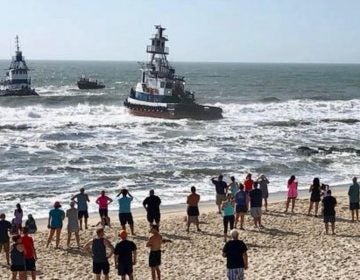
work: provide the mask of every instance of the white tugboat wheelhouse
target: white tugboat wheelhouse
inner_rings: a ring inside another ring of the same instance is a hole
[[[37,95],[36,91],[31,88],[31,79],[28,74],[29,69],[23,56],[19,46],[19,39],[17,35],[15,39],[16,45],[16,49],[15,56],[13,56],[10,66],[7,70],[6,73],[5,81],[1,83],[0,95],[7,96],[18,96]]]

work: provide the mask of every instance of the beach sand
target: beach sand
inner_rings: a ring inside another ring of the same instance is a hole
[[[240,231],[240,237],[248,245],[249,268],[246,272],[246,279],[258,280],[263,279],[353,279],[357,278],[360,272],[360,261],[358,257],[360,223],[353,223],[349,221],[350,215],[347,198],[344,191],[336,193],[338,201],[337,213],[336,236],[325,235],[322,218],[307,217],[308,199],[299,199],[296,204],[295,214],[284,214],[284,202],[275,202],[270,204],[269,208],[270,212],[263,215],[264,230],[255,229],[249,216],[246,219],[246,231]],[[164,244],[161,270],[163,279],[226,279],[226,260],[222,257],[223,239],[222,217],[215,213],[215,205],[211,203],[202,204],[200,217],[202,232],[196,232],[193,226],[189,235],[185,231],[185,209],[170,210],[162,215],[161,231],[163,238],[170,241]],[[64,230],[60,249],[56,250],[52,247],[46,249],[45,244],[48,232],[42,225],[41,229],[34,237],[39,259],[37,265],[39,271],[37,279],[94,279],[92,272],[92,264],[90,256],[77,249],[66,249],[66,234]],[[148,267],[148,251],[145,245],[148,235],[148,225],[143,215],[138,212],[135,216],[135,228],[136,236],[128,238],[135,242],[138,248],[138,261],[134,269],[135,279],[145,280],[150,278],[150,271]],[[93,237],[97,216],[90,220],[91,229],[81,232],[81,244]],[[106,235],[114,244],[117,240],[117,234],[119,230],[118,220],[113,216],[114,227],[106,230]],[[10,272],[5,265],[5,258],[1,253],[0,266],[0,279],[10,279]],[[110,279],[119,279],[116,273],[112,258]]]

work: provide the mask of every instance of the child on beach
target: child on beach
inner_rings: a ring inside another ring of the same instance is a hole
[[[21,233],[22,229],[22,225],[23,211],[20,204],[16,204],[16,208],[14,212],[14,223],[16,227],[17,232],[15,233],[17,234]]]
[[[325,227],[326,234],[328,234],[328,229],[329,225],[327,224],[331,223],[332,234],[335,235],[335,214],[336,216],[335,208],[337,204],[337,202],[335,198],[331,195],[331,190],[329,190],[327,191],[327,195],[322,201],[323,207],[323,211]]]
[[[228,227],[230,224],[230,229],[231,231],[234,227],[234,219],[235,221],[234,212],[234,207],[235,205],[232,194],[230,193],[227,194],[227,199],[222,205],[223,215],[224,235],[224,241],[225,243],[227,241],[227,237]]]
[[[288,189],[288,195],[286,204],[286,208],[285,212],[287,212],[289,207],[290,201],[292,204],[292,213],[294,213],[295,203],[298,193],[298,183],[296,180],[296,179],[295,175],[292,175],[288,181],[287,187]]]
[[[25,223],[25,227],[29,228],[28,229],[28,233],[30,234],[32,234],[36,233],[37,229],[36,221],[35,220],[32,215],[33,214],[29,214],[28,217],[28,218]]]
[[[162,237],[159,233],[159,229],[157,225],[152,225],[150,232],[152,234],[149,239],[146,245],[145,246],[150,248],[149,261],[149,266],[151,269],[152,280],[160,280],[161,278],[161,273],[160,269],[161,261],[161,246],[163,242]]]
[[[311,194],[310,199],[310,203],[308,212],[308,216],[310,216],[313,206],[314,203],[315,205],[315,217],[317,217],[319,203],[321,199],[321,187],[319,178],[315,178],[313,179],[313,183],[310,187],[309,191]]]

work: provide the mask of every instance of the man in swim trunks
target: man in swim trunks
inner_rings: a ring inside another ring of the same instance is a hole
[[[118,271],[118,275],[121,276],[121,280],[125,280],[127,275],[129,276],[129,280],[133,280],[133,267],[136,263],[136,259],[137,255],[136,252],[137,248],[134,242],[127,240],[127,233],[125,230],[121,230],[119,234],[121,241],[116,244],[114,254],[115,267]]]
[[[218,180],[214,180],[217,178],[215,177],[211,179],[211,180],[214,185],[215,185],[216,195],[216,203],[218,207],[218,213],[221,214],[221,208],[223,201],[227,200],[226,199],[226,195],[228,187],[226,182],[223,181],[223,175],[220,174],[218,177]]]
[[[3,248],[6,256],[6,258],[7,264],[10,265],[10,258],[9,254],[10,246],[10,241],[9,232],[11,229],[11,223],[5,219],[6,217],[4,213],[1,213],[0,216],[0,252],[1,252]]]
[[[143,202],[143,205],[145,209],[147,212],[147,219],[150,225],[150,227],[155,222],[159,227],[160,219],[160,209],[161,199],[157,196],[154,194],[154,190],[150,190],[149,195]]]
[[[161,261],[161,253],[162,237],[159,233],[159,229],[157,225],[152,225],[150,232],[152,234],[149,239],[146,245],[146,247],[150,247],[149,261],[149,265],[151,269],[152,279],[153,280],[161,280],[161,273],[160,269]]]
[[[85,192],[85,190],[86,189],[82,188],[80,189],[80,193],[72,197],[71,200],[76,202],[78,207],[77,206],[78,212],[78,217],[80,225],[80,230],[82,230],[82,221],[84,217],[85,230],[86,229],[88,229],[88,223],[87,225],[89,215],[88,214],[88,202],[90,202],[90,200],[88,196]]]
[[[131,203],[133,200],[133,196],[129,193],[127,189],[122,189],[120,193],[117,196],[123,195],[122,196],[119,200],[118,198],[119,210],[119,219],[121,226],[123,230],[126,230],[126,224],[128,223],[130,227],[131,233],[133,236],[134,234],[134,224],[132,215],[131,210]]]
[[[191,188],[191,193],[187,198],[187,205],[188,203],[187,212],[187,216],[188,214],[187,221],[187,230],[185,231],[189,232],[190,225],[191,223],[195,223],[196,226],[198,231],[200,231],[199,224],[199,211],[198,204],[200,200],[200,195],[196,193],[196,189],[193,185]]]
[[[100,228],[95,231],[97,236],[93,239],[87,242],[84,247],[84,250],[92,254],[93,262],[93,272],[96,276],[96,280],[101,280],[101,274],[103,274],[105,280],[109,280],[110,265],[108,260],[110,259],[114,252],[114,249],[111,243],[108,239],[104,237],[104,228]],[[110,253],[107,253],[107,248]]]

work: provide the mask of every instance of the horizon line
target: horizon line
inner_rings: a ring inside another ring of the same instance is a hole
[[[258,61],[260,62],[252,61],[188,61],[184,60],[174,61],[169,60],[170,63],[207,63],[240,64],[317,64],[340,65],[359,65],[360,62],[312,62],[289,61],[285,62],[279,61],[264,62]],[[36,58],[34,59],[26,59],[29,61],[47,61],[52,62],[50,61],[57,62],[125,62],[138,63],[143,61],[135,60],[119,60],[97,59],[41,59]],[[11,61],[11,59],[1,58],[0,57],[0,61]]]

